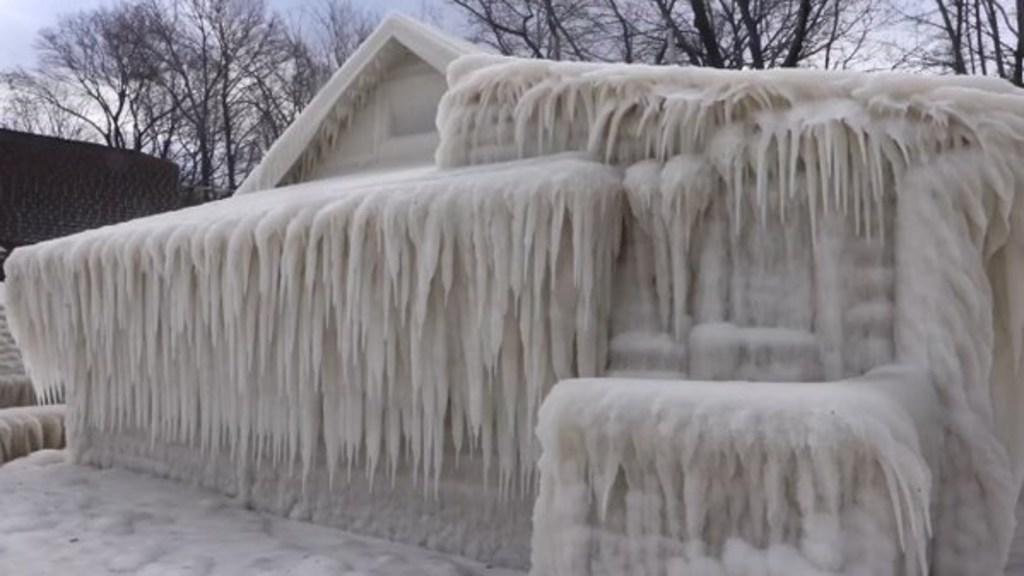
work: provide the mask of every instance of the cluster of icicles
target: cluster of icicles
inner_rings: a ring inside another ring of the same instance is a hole
[[[488,172],[473,169],[389,186],[319,190],[306,194],[297,189],[234,198],[211,205],[98,230],[20,251],[9,262],[11,319],[36,384],[45,388],[66,386],[74,409],[72,430],[144,430],[154,441],[192,444],[214,457],[228,449],[239,463],[296,464],[310,472],[323,442],[329,472],[362,467],[370,478],[384,468],[392,479],[400,467],[435,482],[445,465],[445,448],[481,450],[486,475],[498,469],[501,490],[510,490],[521,472],[525,488],[535,460],[534,418],[547,389],[557,380],[578,374],[595,375],[603,367],[607,297],[621,208],[620,181],[613,169],[581,161],[524,162]]]
[[[888,368],[866,379],[814,385],[699,382],[678,383],[652,380],[584,379],[559,383],[540,411],[538,433],[543,449],[540,490],[535,509],[532,557],[533,573],[569,575],[602,574],[875,574],[927,574],[931,477],[912,419],[885,391],[893,386],[926,390],[928,384],[905,370]],[[914,399],[928,401],[926,393]]]
[[[460,59],[449,68],[449,88],[440,105],[438,117],[441,139],[436,156],[439,166],[460,166],[572,151],[585,153],[594,160],[624,166],[647,160],[668,161],[680,155],[704,158],[723,182],[732,206],[734,231],[744,226],[741,205],[751,202],[761,223],[772,214],[785,221],[793,216],[786,207],[796,194],[805,202],[813,231],[819,212],[837,211],[849,216],[858,233],[880,234],[885,193],[909,166],[955,150],[997,142],[1018,141],[1024,132],[1024,107],[1010,85],[997,80],[917,77],[902,75],[828,74],[806,71],[741,72],[628,65],[616,66],[472,56]]]

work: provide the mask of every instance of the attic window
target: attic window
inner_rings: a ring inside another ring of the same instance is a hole
[[[391,136],[405,136],[428,133],[435,131],[435,117],[437,105],[437,101],[430,98],[417,98],[410,101],[408,106],[396,106],[392,108]]]
[[[446,88],[444,77],[424,62],[413,56],[408,63],[404,64],[394,73],[386,88],[390,117],[390,136],[399,137],[435,132],[435,118],[438,104]]]

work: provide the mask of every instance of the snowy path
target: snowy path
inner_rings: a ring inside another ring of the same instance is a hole
[[[241,508],[231,500],[202,489],[121,470],[99,470],[66,464],[61,451],[43,451],[0,468],[0,574],[38,575],[53,574],[137,574],[145,576],[223,575],[370,576],[516,576],[517,572],[486,568],[470,561],[354,535],[332,529],[270,517]]]

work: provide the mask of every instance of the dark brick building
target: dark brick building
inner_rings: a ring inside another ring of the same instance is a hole
[[[173,163],[136,152],[109,148],[104,146],[0,129],[0,280],[3,276],[2,270],[3,252],[24,245],[154,213],[176,209],[184,205],[185,198],[179,186],[177,167]]]

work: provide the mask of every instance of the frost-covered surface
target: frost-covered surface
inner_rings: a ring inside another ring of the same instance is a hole
[[[318,182],[308,190],[276,190],[105,228],[19,250],[8,261],[11,320],[39,391],[66,387],[74,409],[71,436],[88,426],[104,432],[137,426],[159,440],[192,444],[215,456],[223,448],[245,466],[261,448],[270,448],[273,460],[311,469],[322,441],[331,473],[366,462],[365,474],[392,477],[406,450],[417,473],[435,482],[442,469],[446,442],[457,450],[479,445],[488,473],[496,469],[502,489],[533,471],[532,430],[538,403],[557,378],[595,374],[604,366],[602,318],[607,312],[620,183],[612,169],[577,160],[512,164],[497,170],[471,170],[391,184],[333,188]],[[443,426],[450,405],[452,427]]]
[[[679,154],[706,153],[721,166],[758,162],[763,170],[726,172],[724,176],[744,178],[760,199],[767,193],[769,171],[797,171],[796,157],[818,164],[807,179],[813,190],[869,196],[885,183],[880,162],[929,156],[952,145],[967,144],[979,136],[1017,138],[1024,122],[1017,88],[1001,80],[977,77],[934,77],[921,75],[844,73],[807,70],[736,71],[658,66],[573,63],[477,55],[460,58],[448,68],[449,89],[440,105],[438,120],[442,138],[436,157],[440,166],[476,164],[569,151],[587,152],[593,158],[625,165],[647,159],[667,160]]]
[[[632,334],[674,339],[654,361],[629,362],[629,347],[610,349],[616,372],[634,374],[647,363],[653,374],[729,379],[802,380],[837,379],[889,361],[918,367],[928,374],[944,415],[919,432],[937,440],[941,457],[932,465],[934,534],[929,563],[934,574],[998,574],[1005,560],[1013,530],[1012,511],[1024,473],[1024,425],[1018,415],[1024,403],[1024,292],[1024,200],[1018,196],[1024,182],[1019,161],[1024,137],[1024,100],[1012,86],[986,80],[785,71],[765,73],[556,63],[471,56],[449,68],[450,89],[439,108],[439,165],[454,166],[574,150],[627,169],[626,185],[637,232],[627,233],[623,254],[635,253],[632,276],[648,280],[652,295],[615,300],[638,311],[615,319]],[[848,244],[862,238],[881,246],[872,265]],[[647,323],[636,319],[649,302],[657,307]],[[854,255],[850,265],[835,255]]]
[[[171,447],[235,466],[227,482],[244,496],[263,471],[289,469],[315,493],[356,475],[377,486],[385,479],[415,478],[426,502],[445,494],[456,454],[482,469],[477,486],[493,486],[495,499],[532,492],[535,412],[556,379],[599,375],[818,383],[856,377],[891,363],[926,376],[941,415],[914,421],[931,477],[932,536],[926,561],[933,575],[998,574],[1006,560],[1013,531],[1013,509],[1024,474],[1024,293],[1024,165],[1024,98],[1006,84],[987,80],[787,71],[766,73],[573,64],[469,56],[454,63],[439,114],[438,172],[398,183],[346,185],[325,181],[269,191],[21,249],[7,262],[12,323],[38,387],[68,389],[75,454],[82,460],[130,465],[135,452],[148,469],[174,475]],[[564,152],[588,157],[453,169],[464,165]],[[893,381],[890,398],[906,393]],[[122,440],[137,452],[115,450]]]
[[[883,367],[860,379],[830,383],[764,383],[724,382],[587,379],[560,382],[544,402],[537,431],[544,451],[540,461],[541,485],[534,516],[532,570],[538,574],[687,574],[771,575],[814,574],[927,574],[931,476],[912,413],[925,425],[934,415],[934,398],[925,379],[901,369]],[[904,400],[889,395],[894,387],[902,388]],[[908,413],[900,404],[906,400],[914,406]]]
[[[356,475],[385,490],[401,470],[402,481],[419,481],[419,499],[440,496],[443,471],[453,468],[460,453],[482,468],[476,484],[495,490],[494,499],[529,489],[535,462],[534,421],[542,398],[558,378],[597,374],[604,366],[605,323],[621,198],[617,171],[585,160],[561,159],[512,164],[497,170],[470,169],[382,184],[325,183],[236,197],[202,207],[105,228],[19,250],[7,262],[12,319],[35,384],[43,391],[66,386],[70,406],[69,437],[76,457],[96,461],[89,442],[99,434],[140,432],[142,445],[188,446],[211,462],[234,461],[236,470],[228,480],[240,495],[253,491],[262,469],[295,471],[305,481],[326,468],[325,490]],[[460,545],[452,534],[444,549]]]
[[[65,405],[47,405],[43,406],[27,406],[7,408],[0,408],[0,464],[22,457],[39,450],[64,448],[65,442],[64,426],[65,412]]]
[[[117,469],[103,470],[66,463],[64,452],[43,451],[0,467],[0,573],[15,575],[76,574],[103,576],[109,574],[243,576],[269,575],[324,576],[366,575],[391,576],[515,576],[515,572],[489,568],[463,559],[358,536],[328,528],[278,518],[247,510],[238,502],[206,490]]]

